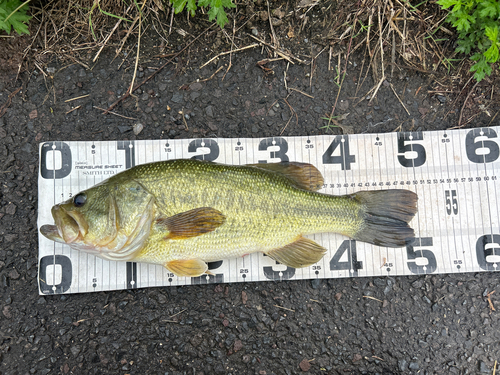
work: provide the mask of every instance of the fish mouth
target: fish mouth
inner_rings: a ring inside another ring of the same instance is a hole
[[[40,232],[46,237],[54,241],[68,244],[73,243],[78,240],[83,240],[88,230],[88,225],[82,216],[77,211],[67,211],[59,205],[57,205],[52,208],[51,212],[55,222],[55,225],[44,225],[40,228]]]

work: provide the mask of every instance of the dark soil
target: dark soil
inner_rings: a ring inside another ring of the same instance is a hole
[[[488,307],[487,294],[499,288],[498,277],[495,273],[250,283],[192,286],[55,296],[39,296],[37,281],[37,199],[38,143],[51,140],[111,140],[212,137],[257,137],[325,134],[323,116],[329,116],[337,96],[336,73],[328,70],[328,56],[325,52],[317,58],[313,73],[309,65],[287,64],[285,60],[268,62],[263,70],[255,63],[271,56],[259,47],[234,54],[229,67],[229,55],[203,68],[198,68],[228,45],[219,31],[206,35],[113,110],[134,120],[103,113],[95,107],[106,108],[125,93],[131,81],[134,60],[130,58],[119,68],[123,57],[115,59],[109,49],[90,70],[68,61],[53,60],[43,67],[43,74],[37,69],[25,69],[16,82],[17,69],[2,71],[0,83],[0,154],[2,190],[0,196],[0,271],[2,287],[0,303],[0,374],[290,374],[304,372],[315,374],[492,374],[495,361],[500,359],[499,314]],[[452,79],[428,75],[415,70],[395,69],[395,74],[382,85],[374,101],[360,100],[376,83],[367,72],[362,53],[355,53],[350,61],[334,115],[348,114],[340,124],[355,133],[446,129],[457,125],[467,92],[452,96],[432,93],[438,80]],[[500,107],[491,96],[492,79],[475,86],[464,111],[462,123],[477,113],[468,127],[488,126]],[[156,40],[151,37],[147,57],[141,62],[136,82],[140,82],[168,59],[155,57]],[[314,55],[324,47],[313,44],[311,35],[297,35],[289,42],[292,53],[300,54],[300,47]],[[173,51],[179,50],[187,40],[174,33],[170,39]],[[139,121],[145,127],[137,136],[131,129]],[[287,86],[302,91],[287,91],[283,83],[286,70]],[[490,116],[479,108],[480,103],[487,105]],[[188,131],[180,113],[187,114]],[[499,293],[490,295],[495,307]],[[225,66],[211,79],[201,81],[212,76],[219,66]],[[65,100],[85,95],[89,96],[69,102]],[[8,96],[21,86],[19,93]],[[492,125],[500,124],[497,116]]]

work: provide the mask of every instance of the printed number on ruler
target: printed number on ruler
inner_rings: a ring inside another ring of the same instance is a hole
[[[448,217],[461,215],[459,190],[450,184],[497,181],[497,175],[486,172],[485,176],[465,177],[442,176],[437,178],[399,181],[357,181],[341,184],[325,183],[324,187],[380,187],[400,185],[423,185],[448,184],[444,189],[444,211]],[[468,161],[475,164],[486,164],[498,161],[500,154],[497,132],[492,128],[469,129],[462,138],[463,131],[459,135]],[[71,148],[66,142],[47,142],[41,146],[40,157],[40,177],[46,180],[57,180],[67,178],[73,171],[73,162]],[[72,277],[72,266],[70,258],[64,255],[51,255],[40,258],[40,288],[45,293],[63,293],[71,287]],[[427,161],[428,155],[423,143],[424,136],[432,138],[432,133],[412,132],[396,134],[397,154],[393,156],[398,160],[399,164],[407,168],[418,168],[424,166]],[[418,238],[406,247],[407,268],[415,274],[436,272],[438,266],[435,254],[441,249],[434,249],[432,237]],[[329,139],[327,148],[319,151],[324,164],[338,165],[339,170],[351,170],[357,166],[357,159],[350,147],[350,135],[337,135]],[[476,241],[476,259],[480,268],[487,271],[498,271],[500,267],[500,233],[488,233],[480,236]],[[334,252],[329,264],[331,271],[348,271],[350,276],[358,276],[358,270],[363,269],[363,262],[357,260],[356,242],[352,240],[344,240]],[[259,163],[282,161],[289,161],[287,139],[282,137],[271,137],[256,141],[257,149],[260,153]],[[212,161],[216,161],[220,155],[220,142],[235,142],[233,140],[196,139],[188,143],[187,150],[189,157]],[[273,280],[291,278],[295,276],[295,269],[277,264],[263,267],[265,278]],[[117,141],[115,149],[124,151],[125,167],[130,168],[135,165],[135,156],[134,141]],[[137,287],[137,265],[131,262],[127,267],[127,287]],[[214,276],[192,278],[191,283],[202,283],[223,282],[224,274],[217,272]],[[177,145],[185,145],[184,141],[169,140],[165,145],[164,151],[170,154]],[[437,140],[443,144],[451,144],[453,139],[446,132]],[[315,265],[311,268],[317,276],[323,271],[320,265]],[[306,150],[314,149],[314,143],[308,139],[304,145]],[[222,261],[210,265],[209,269],[216,270],[222,266]],[[383,144],[379,137],[374,135],[374,145],[379,147]],[[233,146],[235,151],[243,151],[243,147],[239,141]],[[99,280],[95,277],[91,279],[93,288],[98,286]],[[243,280],[249,271],[244,268],[240,270]],[[462,260],[454,260],[455,265],[459,268]],[[51,278],[58,281],[55,285],[51,283]],[[347,254],[347,261],[339,260]],[[392,263],[387,263],[386,267],[391,267]],[[261,158],[266,151],[267,157]],[[371,136],[361,136],[365,139]]]

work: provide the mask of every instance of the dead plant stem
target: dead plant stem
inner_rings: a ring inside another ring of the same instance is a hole
[[[141,83],[137,85],[131,90],[130,90],[110,106],[104,113],[105,114],[112,110],[122,101],[130,96],[130,93],[134,91],[140,87],[152,78],[171,62],[178,56],[182,53],[189,47],[197,40],[202,36],[206,36],[206,34],[214,25],[210,25],[209,27],[202,32],[177,53],[154,72],[144,79]]]

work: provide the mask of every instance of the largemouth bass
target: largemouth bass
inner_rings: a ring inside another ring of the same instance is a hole
[[[284,265],[297,268],[311,265],[322,259],[326,249],[304,235],[316,233],[334,232],[379,246],[402,247],[414,237],[414,231],[408,224],[417,211],[417,194],[407,190],[362,191],[344,196],[334,196],[316,192],[322,187],[323,178],[320,172],[310,164],[291,162],[234,166],[189,159],[181,159],[140,165],[120,173],[51,208],[55,225],[42,225],[40,232],[48,238],[105,259],[160,264],[177,276],[198,276],[207,272],[207,262],[242,256],[255,252],[262,252]]]

